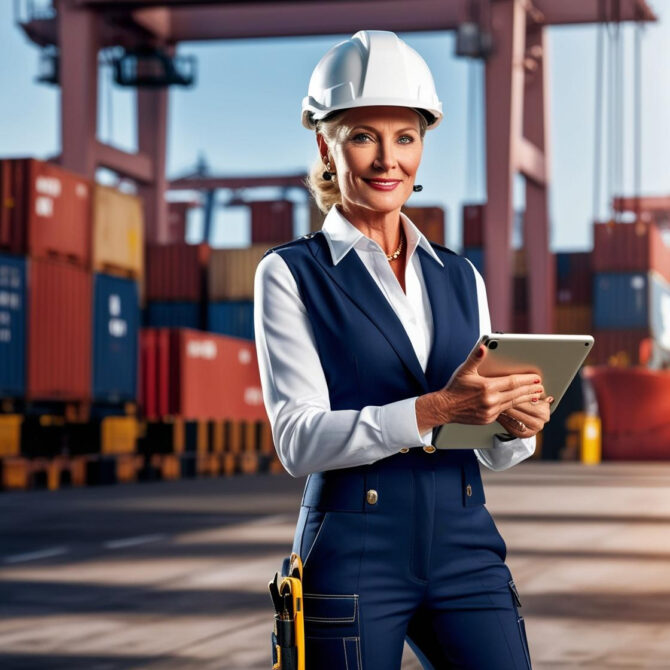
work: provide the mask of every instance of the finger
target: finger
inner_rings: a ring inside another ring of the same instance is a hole
[[[481,345],[470,353],[468,357],[460,367],[461,373],[471,374],[476,373],[478,367],[486,357],[487,348]]]
[[[489,381],[491,390],[503,392],[511,390],[520,389],[527,386],[541,384],[541,379],[539,375],[535,374],[514,374],[512,375],[508,375],[496,377],[488,377],[487,380]]]
[[[508,392],[507,399],[501,403],[500,411],[505,412],[510,409],[523,405],[527,403],[540,404],[539,395],[533,393],[520,396],[508,395],[513,392]]]
[[[531,403],[526,403],[520,406],[516,406],[505,411],[506,414],[529,425],[534,424],[546,423],[550,419],[549,406],[545,401],[537,404]]]
[[[498,396],[501,403],[505,403],[512,402],[512,406],[523,404],[525,402],[533,401],[537,402],[541,398],[544,393],[544,387],[540,384],[527,386],[516,389],[500,392]]]

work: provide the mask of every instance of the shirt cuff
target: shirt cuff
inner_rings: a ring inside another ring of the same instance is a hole
[[[422,436],[419,432],[417,422],[415,404],[418,397],[414,397],[381,406],[380,411],[380,424],[382,436],[384,443],[392,454],[403,448],[409,448],[429,444],[432,437],[432,429]]]

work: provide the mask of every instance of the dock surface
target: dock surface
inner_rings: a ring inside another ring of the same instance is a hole
[[[272,611],[266,584],[290,549],[303,482],[284,475],[243,475],[228,478],[188,480],[65,490],[0,494],[0,669],[128,670],[135,667],[156,670],[268,670]],[[576,464],[530,462],[503,473],[484,472],[487,504],[508,546],[508,563],[521,593],[534,670],[670,668],[670,464],[605,464],[589,467]],[[407,646],[402,670],[417,670],[421,667]]]

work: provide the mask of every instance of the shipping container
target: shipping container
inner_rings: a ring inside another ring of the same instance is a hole
[[[600,366],[584,368],[584,373],[595,391],[602,427],[602,450],[603,460],[666,460],[670,458],[670,372],[649,370],[641,368],[622,369]]]
[[[209,246],[205,244],[192,245],[186,244],[154,245],[146,245],[146,273],[145,296],[147,301],[198,301],[204,297],[206,270],[210,252]]]
[[[91,233],[92,185],[90,181],[55,165],[33,159],[6,159],[0,161],[0,248],[15,254],[25,254],[37,258],[58,258],[90,269],[91,255]]]
[[[246,248],[222,249],[214,249],[211,254],[208,277],[209,295],[209,300],[213,302],[227,300],[253,300],[254,278],[256,267],[269,247],[265,245],[254,245]]]
[[[30,400],[65,400],[72,401],[89,400],[91,396],[92,275],[88,272],[71,264],[32,258],[27,267],[27,279],[29,304],[27,360],[28,373],[26,395]]]
[[[144,217],[141,200],[137,197],[119,192],[115,189],[95,184],[94,190],[93,225],[93,268],[96,272],[123,276],[136,279],[141,277],[143,272]]]
[[[649,327],[651,322],[650,305],[653,294],[658,302],[663,302],[664,295],[670,307],[670,285],[655,273],[644,274],[640,273],[600,273],[594,277],[594,326],[599,329],[624,329]]]
[[[178,301],[174,302],[160,301],[151,301],[145,306],[144,313],[143,326],[148,327],[181,328],[204,329],[205,325],[203,318],[203,308],[201,302],[194,302]]]
[[[554,332],[558,334],[590,334],[593,328],[592,319],[592,309],[590,305],[570,304],[560,304],[554,306]]]
[[[650,334],[648,329],[613,330],[599,330],[594,328],[592,332],[594,339],[594,345],[587,359],[587,363],[593,365],[610,365],[624,367],[638,364],[640,357],[640,347],[643,340]]]
[[[185,243],[188,225],[189,214],[191,210],[199,206],[198,203],[191,201],[181,201],[177,202],[168,202],[168,240],[170,244],[181,244]]]
[[[94,280],[93,329],[93,399],[100,402],[114,403],[137,400],[139,318],[139,300],[138,287],[135,281],[96,273]]]
[[[484,247],[484,220],[485,204],[464,204],[462,210],[463,214],[462,219],[462,231],[463,247]]]
[[[594,228],[594,241],[593,264],[594,272],[634,272],[645,273],[653,269],[670,282],[670,228],[659,226],[653,223],[638,222],[636,223],[595,223]]]
[[[593,282],[592,257],[592,252],[557,252],[556,257],[556,287],[558,303],[569,305],[587,305],[591,303]]]
[[[278,200],[274,201],[258,201],[249,203],[251,218],[251,244],[277,244],[287,242],[293,239],[294,215],[294,202],[287,200]]]
[[[419,230],[428,240],[444,245],[446,237],[446,216],[445,211],[442,207],[434,206],[427,206],[423,207],[407,207],[402,210],[416,226]]]
[[[0,254],[0,398],[19,397],[25,395],[25,348],[26,326],[26,262],[24,258]]]
[[[243,419],[252,421],[267,420],[263,401],[255,349],[253,342],[231,337],[185,329],[165,330],[158,329],[153,335],[149,332],[153,329],[144,329],[142,337],[142,356],[148,358],[147,362],[142,362],[143,378],[141,403],[148,417],[152,415],[178,417],[188,420]],[[163,403],[161,396],[166,391],[167,405]]]
[[[253,340],[254,338],[254,318],[253,301],[246,301],[239,301],[211,302],[208,306],[208,317],[207,330],[211,332]]]

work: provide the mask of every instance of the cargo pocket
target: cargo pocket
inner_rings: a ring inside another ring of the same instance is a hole
[[[522,606],[519,594],[515,584],[513,580],[509,580],[508,584],[512,597],[517,620],[517,625],[522,644],[523,652],[525,656],[526,664],[528,670],[532,670],[529,649],[526,632],[524,617],[520,615],[519,608]]]
[[[306,670],[361,670],[358,595],[322,594],[303,593],[305,622]]]

